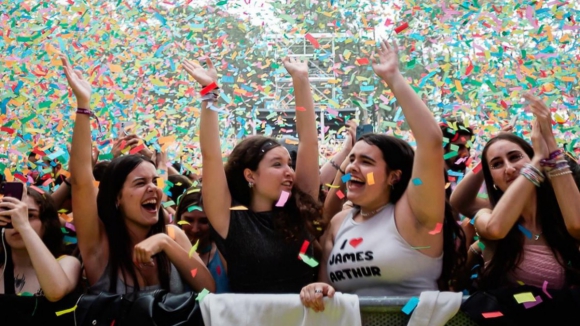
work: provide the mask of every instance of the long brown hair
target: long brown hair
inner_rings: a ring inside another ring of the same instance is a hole
[[[252,136],[243,140],[234,148],[229,157],[225,169],[228,185],[233,201],[240,204],[249,207],[251,200],[251,192],[248,188],[248,184],[244,176],[243,171],[247,168],[253,171],[257,170],[259,164],[269,150],[281,146],[281,144],[275,140],[264,136]],[[308,194],[303,191],[294,185],[291,192],[291,196],[284,207],[273,207],[272,211],[274,215],[277,228],[283,232],[287,239],[301,239],[304,228],[312,235],[317,238],[323,233],[326,226],[322,219],[322,207],[321,203]]]

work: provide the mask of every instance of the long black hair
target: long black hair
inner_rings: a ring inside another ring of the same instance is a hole
[[[401,174],[399,180],[393,186],[390,196],[389,202],[395,205],[405,192],[411,179],[414,159],[414,150],[408,143],[400,139],[387,135],[371,133],[363,136],[358,140],[376,146],[381,150],[383,159],[386,163],[387,174],[391,171],[401,170]],[[465,247],[465,235],[463,231],[457,223],[451,207],[446,200],[445,207],[443,229],[443,261],[441,274],[438,280],[439,289],[444,291],[449,290],[457,279],[467,259],[467,255]],[[440,190],[444,192],[445,188]],[[445,174],[441,177],[445,178]]]
[[[116,203],[127,177],[140,164],[154,164],[151,160],[139,155],[128,155],[115,158],[106,169],[99,185],[99,190],[97,198],[98,215],[104,225],[109,243],[109,271],[110,285],[109,292],[116,293],[119,269],[125,281],[125,288],[127,292],[127,280],[131,279],[134,285],[134,291],[140,291],[138,279],[132,260],[133,248],[125,221]],[[170,264],[166,254],[162,252],[156,255],[159,280],[163,289],[169,290]],[[151,227],[147,237],[160,233],[166,233],[165,221],[162,210],[160,210],[157,223]]]
[[[577,241],[568,233],[556,196],[550,183],[547,179],[536,191],[536,203],[537,218],[541,224],[544,239],[558,262],[565,269],[566,285],[580,285],[580,254]],[[480,274],[478,285],[480,289],[485,290],[516,285],[510,277],[512,273],[522,260],[523,248],[525,239],[523,234],[515,224],[503,239],[493,241],[485,240],[493,243],[495,249],[490,261]],[[489,200],[492,206],[495,207],[503,195],[503,191],[495,188],[489,165],[487,161],[487,154],[490,146],[498,141],[505,140],[518,145],[530,159],[534,156],[533,148],[523,139],[515,135],[506,133],[498,135],[486,144],[482,153],[482,167]],[[576,181],[580,173],[580,168],[574,160],[566,156]]]
[[[252,136],[243,140],[235,146],[229,157],[225,168],[225,172],[230,193],[235,202],[245,206],[249,207],[251,200],[251,193],[244,175],[244,170],[247,168],[253,171],[257,170],[259,164],[268,151],[282,145],[274,139],[262,136]],[[312,235],[317,238],[324,232],[325,224],[322,219],[322,206],[319,201],[300,189],[296,185],[291,190],[291,195],[284,207],[273,207],[275,226],[284,233],[287,239],[292,240],[297,240],[303,237],[303,233],[304,227]]]

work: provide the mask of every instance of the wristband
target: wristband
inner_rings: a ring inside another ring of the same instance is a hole
[[[205,95],[211,91],[217,88],[218,88],[217,84],[214,82],[209,85],[205,86],[204,86],[200,93],[200,95],[204,96]]]
[[[343,174],[345,174],[345,171],[342,170],[334,161],[335,160],[330,160],[330,162],[329,162],[332,166]]]
[[[98,130],[99,138],[101,135],[101,128],[100,121],[96,115],[95,116],[94,112],[89,109],[83,108],[77,108],[76,114],[82,114],[87,115],[96,119],[98,126]]]

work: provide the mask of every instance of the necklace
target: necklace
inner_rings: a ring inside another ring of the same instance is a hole
[[[366,213],[361,210],[361,216],[365,218],[374,216],[387,206],[389,204],[385,205],[384,205],[376,209]]]

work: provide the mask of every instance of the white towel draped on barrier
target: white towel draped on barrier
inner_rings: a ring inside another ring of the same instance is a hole
[[[462,293],[457,292],[456,292],[423,291],[420,296],[418,305],[413,312],[409,321],[408,326],[443,326],[452,318],[456,315],[460,308],[462,301]]]
[[[264,326],[277,325],[299,326],[316,325],[321,326],[325,325],[334,326],[361,326],[361,319],[358,296],[349,294],[335,293],[334,299],[324,298],[325,312],[317,312],[303,306],[298,294],[209,294],[201,301],[201,309],[204,322],[206,326],[226,326],[230,325],[243,326]]]

